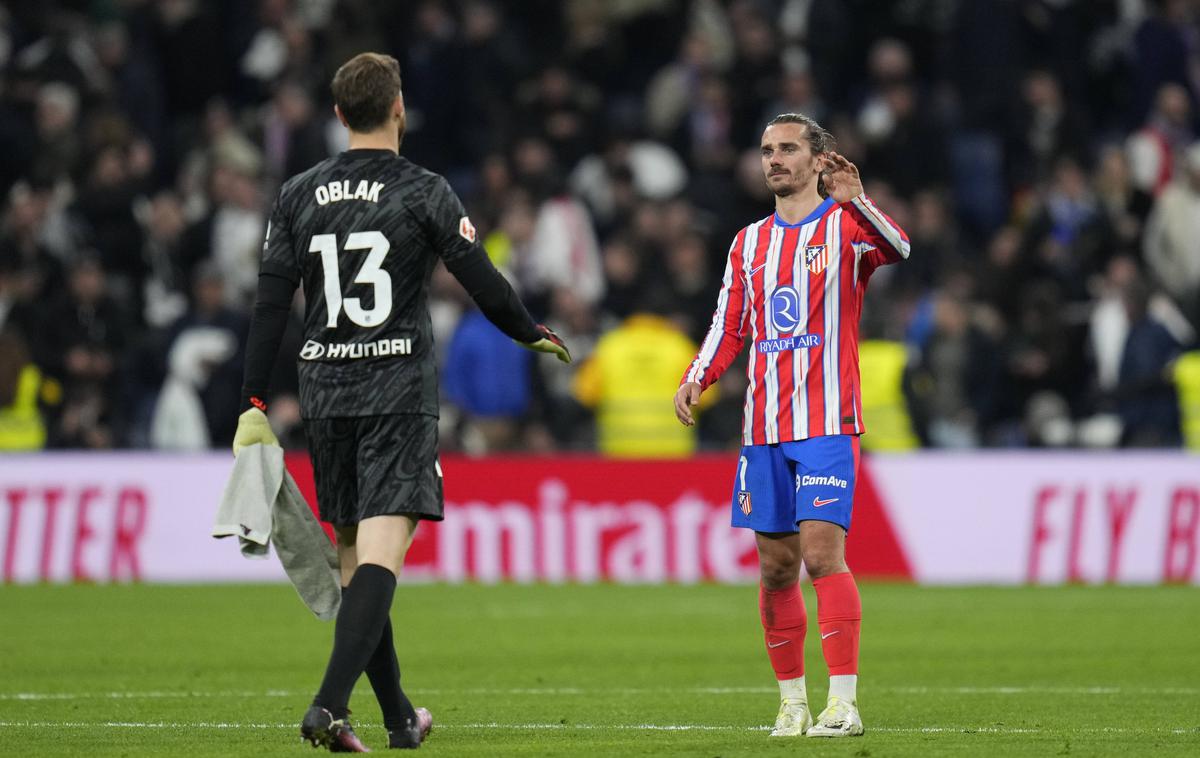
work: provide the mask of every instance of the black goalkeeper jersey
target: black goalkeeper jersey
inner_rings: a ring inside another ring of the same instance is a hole
[[[509,335],[529,342],[536,339],[535,326],[503,278],[490,266],[462,204],[443,178],[388,150],[356,149],[339,154],[288,180],[281,188],[267,230],[260,273],[302,284],[306,301],[303,345],[298,355],[301,411],[308,418],[352,417],[403,413],[438,414],[437,385],[431,321],[427,304],[431,275],[439,256],[453,273],[488,270],[487,287],[506,289],[506,309],[516,319]]]

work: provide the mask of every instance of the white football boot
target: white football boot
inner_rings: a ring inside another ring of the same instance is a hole
[[[769,736],[779,737],[803,736],[810,728],[813,722],[807,701],[795,699],[782,699],[775,725]]]
[[[834,696],[829,698],[826,708],[821,712],[813,726],[807,730],[807,737],[836,737],[859,736],[863,735],[864,729],[858,710],[855,703]]]

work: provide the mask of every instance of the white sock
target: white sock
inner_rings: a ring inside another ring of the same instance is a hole
[[[782,700],[807,702],[807,695],[805,678],[802,674],[802,676],[792,679],[778,681]]]
[[[837,697],[845,701],[852,703],[856,703],[856,695],[857,675],[830,675],[829,697]]]

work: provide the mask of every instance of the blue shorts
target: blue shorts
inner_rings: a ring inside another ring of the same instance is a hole
[[[859,457],[859,440],[857,435],[830,435],[777,444],[744,446],[739,459],[732,503],[732,526],[752,529],[759,532],[798,532],[798,522],[809,520],[833,522],[849,532]]]

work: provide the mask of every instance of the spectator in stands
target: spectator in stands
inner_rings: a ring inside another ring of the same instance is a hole
[[[143,180],[152,168],[153,158],[147,154],[149,148],[143,144],[133,150],[121,145],[112,144],[103,147],[92,156],[74,210],[87,229],[85,236],[99,253],[115,294],[122,298],[141,299],[140,286],[147,271],[142,255],[143,232],[134,215],[134,202],[139,202],[144,192]]]
[[[669,242],[665,256],[666,290],[686,334],[698,343],[707,332],[712,318],[713,293],[719,289],[719,283],[710,270],[706,240],[700,234],[693,232],[679,235]]]
[[[159,329],[167,328],[185,313],[188,305],[186,285],[190,272],[185,272],[182,245],[187,223],[179,196],[167,190],[157,194],[144,209],[143,220],[145,245],[141,254],[149,271],[143,283],[144,319],[149,326]]]
[[[1176,155],[1195,140],[1195,134],[1192,124],[1192,110],[1188,92],[1181,84],[1163,84],[1156,94],[1154,108],[1141,128],[1128,138],[1126,147],[1134,183],[1137,188],[1156,196],[1170,184],[1175,173]]]
[[[536,309],[539,302],[544,304],[554,287],[574,287],[586,302],[593,305],[603,296],[605,288],[598,243],[590,215],[585,205],[568,193],[562,180],[556,172],[554,160],[545,142],[530,139],[523,141],[517,148],[518,174],[526,186],[530,187],[538,204],[532,237],[522,256],[514,262],[518,278],[530,297],[530,307]]]
[[[1124,299],[1130,326],[1120,366],[1117,386],[1114,392],[1123,426],[1121,444],[1126,447],[1178,446],[1182,443],[1178,400],[1170,372],[1171,363],[1180,353],[1180,346],[1167,329],[1149,314],[1150,289],[1143,280],[1135,280],[1125,288]]]
[[[460,433],[465,451],[475,455],[519,450],[520,426],[530,407],[533,354],[517,345],[500,331],[477,309],[471,308],[462,316],[447,349],[442,370],[442,386],[446,397],[462,414]]]
[[[947,143],[934,111],[924,99],[912,73],[910,55],[907,47],[895,40],[882,40],[871,50],[870,61],[872,88],[858,114],[858,127],[867,147],[865,172],[875,180],[886,182],[900,194],[907,197],[918,190],[942,183],[947,175],[945,147]]]
[[[277,86],[273,96],[263,115],[261,140],[267,176],[277,183],[298,174],[329,156],[330,152],[326,143],[323,122],[317,117],[311,95],[298,81],[284,81]]]
[[[666,200],[676,196],[687,186],[688,174],[682,160],[668,147],[655,141],[638,138],[634,135],[617,133],[610,137],[602,154],[593,155],[581,161],[570,176],[571,190],[587,202],[600,229],[611,229],[628,220],[630,207],[639,200]]]
[[[552,356],[550,361],[543,360],[543,355],[535,356],[536,365],[534,402],[537,421],[551,437],[555,447],[571,450],[595,450],[595,438],[591,412],[580,404],[573,392],[573,381],[577,367],[586,361],[594,350],[601,331],[601,322],[597,310],[584,302],[572,288],[558,288],[553,292],[546,324],[571,345],[573,363],[567,366]]]
[[[1081,161],[1086,153],[1089,132],[1085,118],[1063,95],[1061,82],[1050,72],[1044,69],[1034,69],[1027,74],[1022,85],[1021,100],[1014,113],[1008,135],[1009,142],[1007,146],[1009,182],[1011,186],[1026,190],[1044,182],[1052,176],[1056,161],[1066,156]]]
[[[247,309],[256,287],[260,254],[266,225],[261,194],[256,178],[260,165],[257,156],[231,154],[218,156],[210,180],[212,203],[210,212],[189,227],[185,234],[181,264],[191,267],[206,260],[213,260],[220,270],[225,286],[225,304],[232,308]]]
[[[517,92],[518,113],[523,116],[524,122],[521,126],[524,133],[537,136],[549,145],[557,162],[568,170],[595,148],[597,143],[597,115],[600,105],[600,93],[585,83],[579,81],[564,65],[550,65],[543,69],[538,76],[522,85]]]
[[[914,236],[913,266],[879,273],[863,316],[862,333],[935,348],[939,381],[968,386],[975,361],[950,361],[963,339],[941,301],[966,310],[967,332],[1001,345],[992,356],[1003,363],[995,405],[972,424],[980,444],[1046,444],[1103,437],[1072,430],[1080,417],[1116,409],[1115,389],[1129,329],[1119,292],[1131,278],[1156,283],[1147,312],[1180,345],[1194,344],[1200,308],[1194,163],[1197,55],[1193,0],[1047,5],[993,1],[897,4],[742,0],[602,2],[273,2],[248,4],[166,0],[157,2],[19,4],[0,33],[0,281],[0,328],[23,328],[47,398],[61,377],[65,403],[45,411],[49,445],[149,445],[153,402],[167,374],[175,321],[196,316],[192,271],[216,269],[225,285],[222,313],[247,318],[265,224],[261,208],[282,179],[341,146],[320,68],[360,49],[391,49],[403,59],[410,118],[404,153],[446,170],[493,257],[525,285],[534,314],[595,340],[642,308],[650,292],[664,291],[693,324],[709,317],[693,304],[712,295],[730,241],[746,220],[771,213],[757,149],[738,152],[776,112],[796,110],[829,119],[842,153],[877,177],[867,189]],[[571,370],[537,364],[529,375],[521,446],[593,449],[595,436],[569,390]],[[706,450],[737,445],[742,387],[734,370],[698,428]],[[464,309],[439,268],[430,301],[440,350],[448,349]],[[102,297],[76,296],[89,274],[74,263],[88,249],[98,250]],[[302,442],[301,422],[278,399],[270,407]],[[277,372],[295,374],[295,345],[282,349]],[[1079,354],[1089,343],[1104,368],[1096,373]]]
[[[921,350],[910,380],[913,386],[914,414],[918,433],[930,446],[942,448],[966,448],[979,446],[982,439],[982,425],[991,419],[1001,368],[996,362],[997,347],[985,332],[972,323],[968,303],[961,293],[951,290],[935,295],[933,306],[933,331]]]
[[[780,113],[803,113],[822,123],[826,120],[828,110],[817,88],[816,82],[811,73],[808,55],[798,50],[798,54],[784,73],[780,83],[779,96],[771,101],[760,116],[761,123],[765,123]]]
[[[679,424],[670,405],[661,402],[661,398],[673,394],[678,384],[679,367],[688,365],[698,347],[667,314],[671,309],[665,296],[654,294],[644,299],[640,308],[600,339],[593,353],[578,369],[574,384],[575,394],[580,403],[595,410],[599,451],[608,456],[661,458],[688,456],[697,448],[697,429]]]
[[[131,333],[126,311],[109,295],[105,271],[96,252],[81,253],[68,270],[66,290],[51,301],[36,340],[32,345],[36,361],[46,374],[60,382],[63,387],[62,408],[49,433],[50,445],[54,447],[106,448],[114,446],[121,430],[121,408],[117,407],[119,371],[124,348]]]
[[[0,452],[30,451],[44,448],[46,441],[46,429],[40,413],[39,401],[42,379],[40,372],[30,359],[24,338],[16,331],[0,328]]]
[[[1054,280],[1067,300],[1082,300],[1087,298],[1086,284],[1087,278],[1102,271],[1111,252],[1110,234],[1096,197],[1081,166],[1071,158],[1061,158],[1055,165],[1053,175],[1026,231],[1026,244],[1033,274]]]
[[[77,90],[62,82],[51,82],[41,86],[38,92],[36,104],[36,127],[37,141],[34,145],[32,175],[46,180],[55,181],[69,177],[75,169],[80,158],[82,147],[80,143],[79,122],[80,99]]]
[[[230,306],[226,298],[227,289],[222,271],[215,261],[205,261],[199,265],[193,275],[191,306],[188,312],[172,326],[168,333],[168,375],[193,389],[203,415],[205,446],[219,446],[232,443],[240,397],[243,369],[244,343],[250,323],[244,311]]]
[[[1153,93],[1161,93],[1161,88],[1173,84],[1181,85],[1192,79],[1197,63],[1197,53],[1194,38],[1195,32],[1194,3],[1189,0],[1148,0],[1144,5],[1145,16],[1137,26],[1132,40],[1133,66],[1133,115],[1139,119],[1147,113]]]
[[[1140,260],[1142,253],[1140,246],[1145,224],[1154,201],[1150,194],[1134,185],[1127,156],[1119,146],[1111,144],[1102,148],[1092,180],[1101,209],[1105,216],[1105,225],[1110,231],[1114,254],[1126,254]]]
[[[11,286],[8,293],[15,303],[30,307],[44,303],[54,293],[61,291],[63,282],[62,265],[45,242],[42,235],[49,214],[50,192],[48,188],[38,188],[23,180],[12,188],[7,209],[0,224],[0,265],[7,270]]]
[[[708,74],[727,69],[731,61],[731,40],[723,36],[728,32],[721,27],[713,30],[699,28],[686,36],[681,44],[677,60],[665,66],[654,75],[647,89],[645,100],[645,122],[652,135],[664,140],[673,141],[677,138],[692,101],[698,96],[701,83]]]
[[[1162,192],[1156,201],[1147,226],[1145,237],[1145,259],[1150,273],[1156,283],[1171,295],[1195,330],[1200,330],[1200,142],[1196,142],[1186,152],[1182,175]]]

